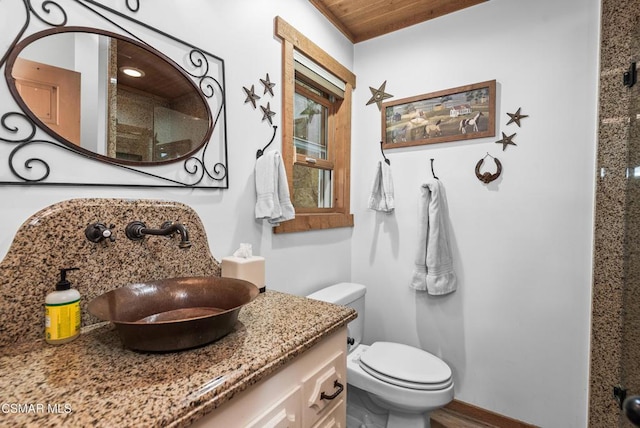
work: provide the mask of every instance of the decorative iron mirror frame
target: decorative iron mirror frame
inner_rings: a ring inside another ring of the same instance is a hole
[[[134,34],[132,27],[138,26],[178,43],[188,54],[188,68],[171,61],[180,71],[191,79],[207,101],[217,95],[220,105],[214,112],[207,137],[196,153],[182,160],[182,177],[175,178],[153,166],[136,166],[114,161],[106,157],[87,153],[85,149],[76,149],[70,145],[57,139],[43,139],[35,137],[38,131],[46,132],[23,111],[5,112],[0,118],[0,144],[16,144],[7,156],[8,166],[15,180],[0,181],[0,185],[33,185],[131,187],[154,187],[224,189],[228,188],[228,167],[226,125],[226,109],[224,63],[223,59],[140,21],[130,16],[140,11],[140,0],[125,0],[126,14],[93,0],[68,0],[73,5],[78,6],[80,11],[88,13],[102,21],[111,29],[115,28],[123,33],[122,37],[129,37],[154,51],[163,52],[143,40],[141,36]],[[50,164],[39,156],[26,159],[21,166],[15,155],[28,148],[43,144],[65,151],[73,156],[73,160],[84,159],[128,172],[144,179],[145,183],[119,182],[125,180],[115,177],[113,182],[59,182],[47,181],[51,170]],[[41,30],[28,31],[33,18],[48,27],[66,27],[68,23],[68,13],[59,0],[23,0],[25,12],[25,22],[0,60],[0,69],[7,66],[7,61],[13,51],[20,42]],[[220,142],[216,148],[222,158],[210,160],[209,147],[213,133]],[[30,172],[35,165],[41,172],[34,179],[18,171],[21,167],[26,172]],[[219,76],[210,76],[211,61],[219,68]],[[175,168],[180,162],[170,163]],[[97,32],[106,30],[97,27]]]

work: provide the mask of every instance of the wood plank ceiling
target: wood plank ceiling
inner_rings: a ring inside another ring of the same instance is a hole
[[[488,0],[309,0],[321,13],[323,13],[353,44],[379,36],[481,3]]]

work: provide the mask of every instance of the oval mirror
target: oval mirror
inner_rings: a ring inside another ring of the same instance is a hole
[[[169,58],[146,45],[113,33],[82,27],[66,27],[39,32],[20,42],[9,57],[5,73],[12,94],[27,115],[53,137],[83,153],[113,162],[125,164],[153,164],[176,161],[192,155],[210,138],[212,127],[211,113],[207,102],[202,93],[187,74]]]

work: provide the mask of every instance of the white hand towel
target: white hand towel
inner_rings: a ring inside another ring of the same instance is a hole
[[[439,180],[433,179],[421,186],[421,198],[419,202],[419,225],[418,248],[416,255],[413,276],[410,286],[417,290],[425,290],[432,295],[441,295],[450,293],[456,290],[457,283],[452,261],[452,253],[449,238],[449,224],[448,207],[443,185]]]
[[[390,166],[386,162],[379,161],[377,168],[376,175],[374,179],[371,192],[368,203],[368,208],[378,211],[389,213],[394,212],[394,192],[393,183]]]
[[[267,219],[273,226],[277,226],[283,221],[290,220],[295,217],[295,211],[290,199],[287,179],[286,174],[279,151],[269,151],[258,158],[256,162],[255,173],[256,189],[257,197],[255,209],[255,215],[256,219]]]

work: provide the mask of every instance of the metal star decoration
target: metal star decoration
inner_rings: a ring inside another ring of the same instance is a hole
[[[255,93],[255,89],[253,84],[250,89],[243,87],[243,89],[248,97],[245,99],[245,103],[250,102],[255,109],[256,107],[256,101],[261,98],[261,97],[256,94]]]
[[[262,106],[260,106],[261,109],[263,113],[263,117],[261,121],[268,120],[271,125],[272,123],[272,118],[276,113],[271,111],[270,108],[270,103],[268,102],[266,107]]]
[[[274,96],[273,87],[276,85],[270,81],[269,74],[267,73],[265,79],[260,79],[260,81],[263,85],[264,86],[264,90],[263,94],[264,96],[267,92],[272,96]]]
[[[380,87],[380,88],[376,89],[372,87],[369,87],[372,94],[372,96],[366,104],[367,106],[375,102],[377,105],[379,110],[381,110],[381,104],[383,100],[394,96],[385,92],[386,81],[384,81]]]
[[[523,115],[519,112],[521,112],[521,108],[517,108],[519,109],[514,113],[507,113],[508,116],[510,116],[510,120],[507,122],[507,126],[508,125],[515,122],[519,128],[520,126],[520,120],[524,118],[528,117],[528,115]]]
[[[503,131],[502,134],[503,138],[502,139],[495,142],[497,144],[503,144],[503,151],[505,150],[508,145],[512,145],[516,146],[516,145],[512,140],[516,133],[512,134],[513,135],[507,136]]]

